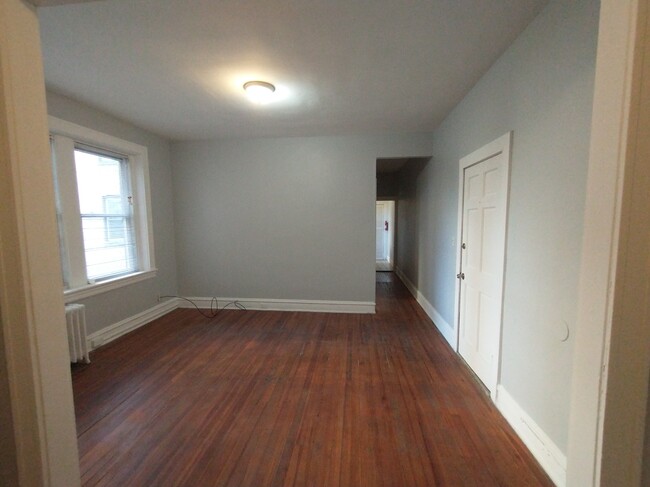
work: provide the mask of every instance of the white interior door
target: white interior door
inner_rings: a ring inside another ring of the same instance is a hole
[[[381,261],[388,261],[388,232],[386,227],[387,217],[387,206],[386,202],[378,202],[376,204],[376,260]]]
[[[509,160],[509,134],[507,134],[507,148],[495,146],[502,138],[461,160],[462,186],[461,252],[459,273],[460,287],[459,312],[459,353],[491,392],[495,393],[499,370],[506,221]]]

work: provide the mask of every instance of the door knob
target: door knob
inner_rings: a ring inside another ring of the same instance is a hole
[[[464,280],[465,278],[465,274],[461,272],[462,273],[457,274],[457,279],[461,279]]]

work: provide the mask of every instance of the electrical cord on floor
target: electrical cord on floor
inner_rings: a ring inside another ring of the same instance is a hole
[[[174,298],[181,299],[188,302],[192,304],[201,315],[209,319],[214,319],[219,315],[220,311],[229,307],[230,306],[234,306],[241,310],[246,310],[246,307],[238,301],[233,301],[226,304],[220,309],[218,299],[215,297],[213,297],[210,304],[210,312],[208,313],[204,312],[194,301],[188,298],[182,296],[172,295],[165,295],[158,298],[162,299],[169,298]]]

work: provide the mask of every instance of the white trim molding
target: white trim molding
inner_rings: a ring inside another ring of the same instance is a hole
[[[138,155],[147,153],[147,148],[141,145],[106,134],[53,116],[48,116],[48,123],[50,130],[54,133],[71,138],[76,141],[91,144],[101,144],[102,148],[129,155]]]
[[[76,487],[80,485],[79,459],[63,302],[50,151],[46,118],[46,106],[38,15],[32,6],[20,0],[0,1],[0,331],[3,392],[0,402],[3,424],[1,481],[3,485]]]
[[[501,413],[552,480],[559,487],[565,487],[566,481],[567,459],[565,455],[534,420],[523,409],[505,389],[502,385],[497,385],[496,405]]]
[[[142,272],[155,272],[153,224],[151,209],[149,172],[147,147],[143,146],[54,117],[49,115],[48,121],[55,161],[55,177],[60,206],[60,231],[63,235],[62,257],[66,278],[72,293],[83,289],[81,296],[76,294],[69,299],[79,299],[96,293],[89,289],[97,285],[97,293],[104,290],[100,283],[88,285],[87,271],[77,184],[74,151],[78,144],[84,144],[98,149],[114,152],[128,159],[128,168],[130,184],[129,192],[133,209],[133,222],[136,238],[135,238],[138,270],[127,276],[116,276],[108,290],[129,283],[128,279],[132,276],[137,279]]]
[[[122,276],[81,287],[64,291],[64,300],[66,305],[75,301],[106,292],[149,279],[154,278],[157,273],[157,269],[150,269],[146,271],[142,271]]]
[[[648,367],[650,360],[647,289],[650,279],[647,212],[650,181],[648,174],[648,133],[650,129],[650,10],[648,1],[630,0],[601,0],[589,161],[583,231],[578,306],[573,357],[570,418],[569,422],[567,482],[572,486],[627,485],[648,485],[643,477],[644,425],[647,421]]]
[[[217,297],[218,309],[222,309],[227,306],[230,309],[240,309],[233,305],[235,301],[250,310],[287,311],[310,312],[343,313],[364,314],[375,314],[375,302],[348,301],[308,300],[273,299],[255,298]],[[198,308],[203,309],[209,309],[213,306],[214,298],[208,297],[188,297],[187,299],[195,303]],[[179,308],[194,308],[191,302],[180,299]]]
[[[402,281],[421,307],[429,317],[453,350],[456,350],[455,345],[455,335],[454,330],[429,301],[425,297],[399,267],[395,267],[395,272]]]
[[[161,317],[179,307],[178,301],[175,297],[174,299],[167,300],[139,313],[91,334],[88,337],[89,349],[93,350],[114,340]]]

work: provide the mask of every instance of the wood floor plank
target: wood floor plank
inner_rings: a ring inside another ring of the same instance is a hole
[[[192,310],[177,310],[94,352],[91,365],[73,366],[73,383],[83,486],[238,486],[348,486],[352,487],[435,486],[548,486],[553,485],[492,404],[488,396],[393,273],[377,273],[377,314],[369,315],[225,310],[211,320]]]

